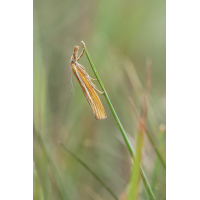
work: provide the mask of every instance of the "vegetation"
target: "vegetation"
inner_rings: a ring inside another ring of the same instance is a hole
[[[165,100],[166,93],[165,84],[166,51],[165,20],[165,1],[113,1],[77,1],[76,4],[72,1],[55,0],[45,1],[34,0],[34,7],[34,89],[34,168],[33,172],[34,182],[34,199],[98,199],[112,199],[111,193],[120,200],[132,198],[128,195],[133,195],[137,199],[150,199],[145,186],[140,179],[140,170],[133,163],[128,149],[104,96],[100,95],[101,100],[107,114],[107,118],[103,120],[95,120],[90,107],[83,94],[76,79],[72,76],[75,96],[71,95],[69,80],[69,61],[75,45],[82,46],[80,41],[84,41],[114,108],[129,140],[132,148],[136,153],[136,160],[142,167],[146,178],[156,199],[164,199],[166,195],[165,126],[166,105]],[[146,121],[142,134],[138,134],[139,130],[140,115],[137,111],[142,109],[144,96],[146,92],[146,64],[150,59],[152,63],[151,87],[149,91]],[[91,77],[96,78],[85,54],[78,62],[83,65]],[[62,145],[72,152],[73,156],[66,151]],[[97,80],[93,83],[101,90]],[[86,169],[81,162],[85,164],[90,170]],[[97,180],[96,175],[103,183]],[[79,159],[78,163],[75,157]]]

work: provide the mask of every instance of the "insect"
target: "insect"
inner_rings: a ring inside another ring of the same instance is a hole
[[[92,80],[97,80],[92,78],[91,78],[86,71],[85,67],[84,67],[80,64],[76,62],[80,60],[80,59],[84,53],[84,46],[86,45],[82,41],[83,47],[81,54],[78,58],[78,53],[79,47],[77,46],[75,46],[74,51],[71,57],[70,62],[70,71],[72,70],[79,83],[86,98],[91,108],[96,119],[99,120],[105,119],[107,117],[105,111],[101,102],[98,96],[95,91],[96,91],[101,94],[104,94],[104,92],[99,91],[96,87],[91,81]],[[71,72],[70,74],[70,80],[71,88],[73,89],[71,74]]]

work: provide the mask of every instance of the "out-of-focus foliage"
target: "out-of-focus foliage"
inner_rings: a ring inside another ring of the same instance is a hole
[[[152,136],[157,143],[162,144],[159,148],[163,157],[165,158],[165,137],[160,137],[159,125],[165,124],[166,117],[166,80],[165,76],[166,66],[166,1],[111,0],[91,1],[93,0],[78,1],[50,0],[46,1],[34,0],[34,67],[33,71],[34,79],[34,128],[42,137],[47,153],[41,146],[41,142],[34,138],[34,199],[74,199],[79,200],[88,199],[112,199],[110,195],[94,177],[87,171],[70,155],[64,150],[58,142],[62,142],[94,171],[112,190],[119,198],[125,196],[130,179],[131,167],[131,159],[115,121],[103,96],[100,96],[108,118],[99,121],[95,120],[91,109],[76,79],[72,76],[75,93],[74,97],[70,91],[69,76],[69,61],[75,45],[81,46],[80,41],[84,41],[119,118],[126,131],[134,149],[137,131],[138,121],[128,99],[130,96],[140,112],[146,81],[146,59],[152,59],[152,84],[150,92],[150,99],[148,111],[147,126]],[[149,181],[153,185],[155,196],[159,199],[164,199],[166,191],[166,172],[158,161],[155,152],[145,136],[144,152],[142,165]],[[85,66],[90,76],[95,77],[85,55],[78,62]],[[147,195],[143,185],[141,183],[138,199],[147,199]],[[56,167],[53,169],[49,166],[46,152]],[[159,138],[164,138],[161,142]]]

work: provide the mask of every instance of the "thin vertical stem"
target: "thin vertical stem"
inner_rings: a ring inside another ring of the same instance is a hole
[[[166,169],[166,164],[159,151],[156,145],[149,132],[146,126],[144,127],[145,131],[145,132],[150,142],[156,153],[164,168]],[[140,117],[135,105],[131,98],[129,96],[129,100],[137,117],[139,119]]]
[[[99,76],[94,65],[90,56],[88,52],[84,42],[82,40],[82,43],[84,47],[86,55],[94,73],[101,87],[104,92],[104,95],[109,106],[117,124],[119,128],[126,145],[133,160],[135,163],[135,155],[132,147],[130,143],[122,125],[112,105],[107,93]],[[141,175],[142,179],[146,189],[151,199],[151,200],[155,200],[155,197],[149,183],[141,166],[140,165]]]

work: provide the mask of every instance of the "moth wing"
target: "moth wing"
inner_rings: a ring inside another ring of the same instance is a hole
[[[94,115],[97,120],[105,119],[107,116],[104,109],[102,104],[96,92],[91,85],[91,84],[86,77],[89,76],[86,71],[84,72],[78,68],[73,68],[74,75],[75,75],[79,83],[86,98],[92,110]]]

